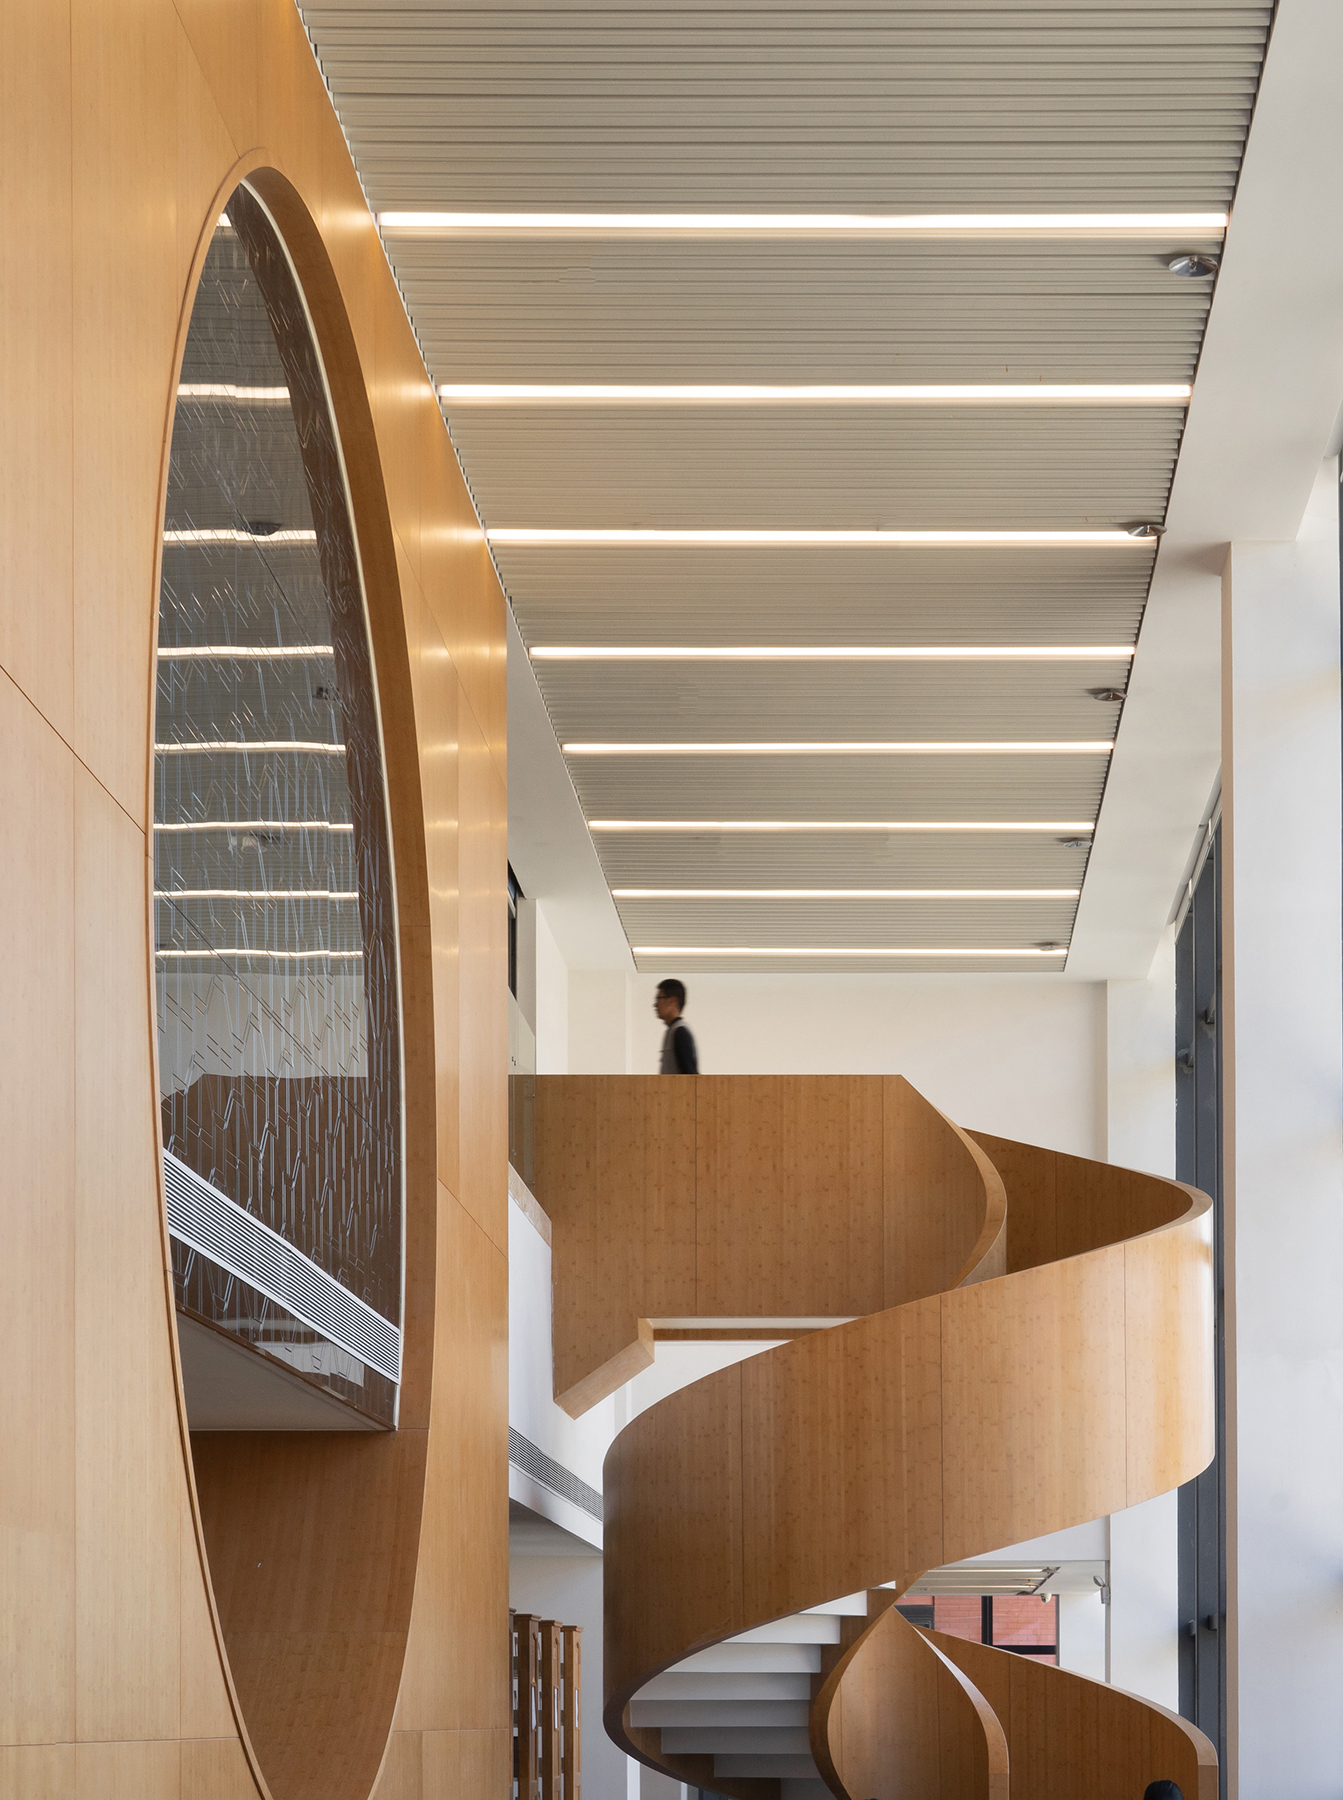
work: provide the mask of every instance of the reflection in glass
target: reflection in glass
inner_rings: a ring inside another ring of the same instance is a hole
[[[240,186],[217,224],[191,318],[173,429],[162,563],[155,732],[155,939],[160,1080],[165,1151],[274,1231],[383,1318],[400,1326],[402,1234],[401,1104],[396,937],[381,748],[363,594],[334,422],[305,306],[279,237],[258,198]],[[178,1308],[304,1371],[303,1376],[384,1424],[395,1421],[396,1385],[226,1268],[174,1239],[173,1268]]]

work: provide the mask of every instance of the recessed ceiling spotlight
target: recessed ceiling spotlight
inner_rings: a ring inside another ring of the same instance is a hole
[[[1080,837],[1064,837],[1057,840],[1061,847],[1074,850],[1087,848],[1091,840]]]
[[[1112,703],[1122,702],[1126,696],[1126,689],[1112,686],[1104,686],[1087,689],[1088,696],[1099,702]]]
[[[1179,277],[1194,279],[1206,279],[1215,275],[1219,266],[1218,259],[1201,253],[1180,253],[1169,260],[1166,266],[1170,273]]]
[[[1167,527],[1163,524],[1151,521],[1136,521],[1121,528],[1129,537],[1138,540],[1156,540],[1166,533]]]

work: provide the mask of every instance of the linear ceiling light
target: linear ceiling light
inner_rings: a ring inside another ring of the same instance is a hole
[[[161,755],[177,755],[256,752],[261,753],[280,753],[345,754],[345,744],[283,740],[264,741],[254,740],[191,742],[177,742],[154,744],[154,752]]]
[[[636,743],[598,743],[566,742],[561,746],[566,756],[635,756],[872,755],[1081,754],[1107,754],[1115,748],[1111,740],[1086,741],[1032,741],[1010,742],[934,741],[907,742],[851,741]]]
[[[532,660],[927,660],[1131,660],[1135,652],[1132,645],[1060,646],[586,646],[540,645],[529,650]]]
[[[656,899],[811,899],[825,900],[852,899],[1059,899],[1080,897],[1080,888],[1046,889],[818,889],[706,889],[612,888],[613,898]]]
[[[467,234],[512,234],[726,236],[744,235],[791,236],[1005,237],[1024,238],[1164,236],[1173,232],[1218,235],[1225,231],[1229,216],[1223,212],[859,214],[819,213],[480,211],[401,210],[380,212],[377,222],[386,234],[411,233],[444,236]]]
[[[1049,948],[852,947],[772,947],[750,946],[716,947],[634,945],[633,955],[675,958],[743,956],[760,957],[955,957],[1051,958],[1067,956],[1065,947]]]
[[[261,947],[235,946],[207,946],[196,949],[158,949],[154,954],[161,959],[199,959],[216,957],[239,958],[260,958],[268,961],[345,960],[363,960],[363,950],[310,949],[304,950],[278,950]]]
[[[490,384],[444,383],[437,389],[441,400],[460,405],[524,404],[819,404],[1072,404],[1185,403],[1193,394],[1189,384],[1124,384],[820,385],[662,385]]]
[[[614,545],[795,546],[804,545],[845,546],[1026,546],[1150,548],[1155,541],[1121,529],[1082,531],[910,530],[896,529],[600,528],[488,527],[485,536],[494,545]]]
[[[165,833],[206,832],[224,832],[249,834],[306,831],[326,831],[336,833],[353,833],[353,824],[314,819],[310,820],[201,820],[197,821],[154,823],[153,831]]]
[[[334,647],[329,645],[263,646],[243,646],[214,645],[198,646],[160,647],[157,652],[159,661],[202,660],[244,660],[329,659],[334,657]]]
[[[155,899],[174,900],[222,899],[265,900],[316,899],[349,902],[359,899],[358,891],[335,891],[324,889],[255,889],[251,890],[231,889],[184,889],[180,890],[155,890]]]
[[[166,529],[161,540],[167,545],[220,543],[245,544],[254,546],[280,544],[316,543],[315,529],[283,529],[255,532],[237,528],[194,528],[190,529]]]
[[[721,820],[636,820],[597,819],[587,821],[591,831],[762,832],[823,832],[846,831],[913,832],[1021,832],[1077,835],[1094,831],[1093,822],[1046,821],[1042,822],[963,821]]]
[[[283,386],[243,386],[230,383],[178,383],[177,394],[179,398],[228,400],[256,404],[273,404],[288,403],[290,396],[288,388]]]

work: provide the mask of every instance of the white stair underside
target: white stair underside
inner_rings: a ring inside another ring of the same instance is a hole
[[[667,1729],[684,1727],[807,1728],[811,1701],[790,1699],[714,1700],[687,1701],[639,1700],[631,1705],[631,1723],[638,1727],[663,1727],[665,1747]]]
[[[631,1725],[658,1728],[662,1750],[668,1755],[713,1756],[715,1776],[727,1779],[774,1779],[780,1781],[781,1800],[830,1800],[810,1755],[808,1731],[813,1676],[820,1673],[822,1648],[841,1643],[842,1619],[866,1617],[866,1594],[845,1597],[754,1629],[691,1656],[650,1681],[631,1701]]]

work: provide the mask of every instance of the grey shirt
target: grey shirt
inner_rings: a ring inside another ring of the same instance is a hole
[[[678,1018],[668,1026],[662,1043],[659,1073],[664,1074],[698,1074],[697,1053],[693,1036],[683,1019]]]

